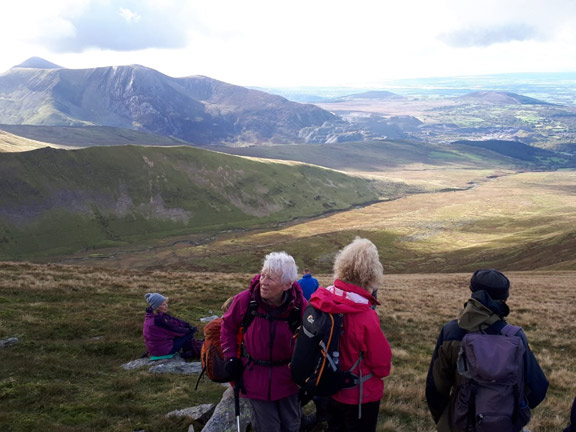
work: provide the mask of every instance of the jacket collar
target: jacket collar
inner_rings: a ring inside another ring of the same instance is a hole
[[[504,302],[493,300],[486,291],[481,290],[473,293],[470,299],[465,303],[464,308],[459,314],[458,325],[463,329],[469,331],[478,331],[486,329],[495,323],[504,319],[510,312],[508,307]]]
[[[336,279],[334,282],[333,286],[336,290],[334,291],[340,290],[347,293],[354,294],[354,296],[350,296],[350,298],[358,298],[355,296],[359,296],[357,303],[361,303],[372,304],[380,305],[381,303],[374,297],[364,289],[358,286]]]

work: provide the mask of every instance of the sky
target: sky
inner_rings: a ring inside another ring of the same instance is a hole
[[[372,87],[384,86],[387,81],[399,79],[528,72],[576,72],[576,0],[227,0],[8,0],[0,2],[0,74],[34,55],[71,69],[137,64],[151,68],[173,77],[201,75],[242,86],[277,87],[319,86]]]

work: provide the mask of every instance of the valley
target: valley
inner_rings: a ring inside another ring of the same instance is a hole
[[[293,255],[300,269],[308,266],[323,286],[330,284],[334,256],[357,235],[377,244],[385,275],[377,311],[393,350],[393,372],[386,380],[378,432],[431,432],[435,429],[424,400],[425,377],[440,325],[455,316],[468,297],[469,274],[479,268],[499,268],[511,278],[511,323],[523,326],[551,385],[547,399],[534,413],[531,431],[554,432],[565,426],[571,397],[576,391],[576,344],[564,335],[574,333],[576,257],[576,110],[571,101],[573,76],[560,87],[518,80],[487,80],[480,86],[468,81],[404,83],[397,93],[374,91],[307,98],[308,104],[202,77],[172,78],[140,65],[71,70],[36,62],[14,67],[0,78],[0,338],[18,337],[19,344],[2,352],[4,376],[0,378],[0,425],[13,432],[44,431],[106,431],[147,430],[177,432],[201,425],[186,418],[165,418],[166,412],[220,399],[222,387],[204,379],[198,392],[193,390],[194,379],[124,370],[119,366],[143,354],[141,327],[145,292],[156,291],[169,296],[174,313],[194,323],[216,313],[224,300],[244,289],[268,252],[283,250]]]
[[[263,229],[214,233],[193,244],[181,236],[178,243],[166,240],[138,249],[105,250],[63,258],[63,262],[112,268],[171,269],[182,271],[258,271],[262,254],[275,250],[284,250],[294,255],[300,263],[321,272],[330,272],[334,253],[358,235],[368,237],[378,246],[385,271],[391,273],[415,273],[472,271],[480,267],[495,267],[505,270],[576,270],[576,259],[573,252],[576,248],[576,204],[575,196],[576,173],[570,171],[549,173],[533,172],[496,176],[490,171],[454,172],[440,174],[403,172],[381,174],[386,180],[411,179],[415,184],[445,189],[447,185],[457,186],[453,179],[475,183],[459,190],[416,194],[307,220],[299,220]]]

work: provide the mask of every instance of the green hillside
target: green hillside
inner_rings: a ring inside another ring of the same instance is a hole
[[[508,148],[515,146],[513,151],[505,151],[485,145],[481,146],[481,142],[477,142],[475,148],[471,142],[442,145],[425,142],[402,140],[377,140],[373,141],[329,144],[249,147],[217,147],[219,151],[238,155],[276,159],[300,161],[341,170],[351,171],[379,172],[414,164],[423,164],[433,168],[441,167],[445,168],[454,167],[481,169],[485,168],[516,169],[548,169],[552,167],[575,167],[576,163],[574,158],[566,155],[562,156],[555,152],[536,149],[524,144],[506,142]]]
[[[0,259],[23,259],[111,246],[122,246],[166,236],[244,228],[313,216],[378,200],[381,192],[376,189],[376,183],[310,165],[261,162],[189,147],[154,147],[122,146],[118,147],[98,147],[67,151],[46,148],[29,152],[0,154]]]
[[[96,256],[81,254],[67,258],[67,262],[109,268],[170,269],[176,271],[222,271],[227,272],[258,271],[263,256],[271,251],[283,250],[296,257],[298,263],[320,272],[330,273],[335,253],[357,236],[367,237],[376,244],[386,273],[449,273],[494,267],[504,271],[557,270],[576,270],[576,202],[575,198],[576,172],[567,170],[552,172],[528,172],[495,177],[489,172],[472,187],[456,191],[414,194],[401,199],[381,202],[308,220],[300,220],[267,229],[244,232],[221,232],[196,244],[177,243],[167,240],[151,247],[102,251]]]
[[[6,125],[0,124],[0,131],[5,131],[15,135],[40,142],[72,147],[112,146],[127,145],[168,146],[183,145],[189,144],[184,141],[173,137],[165,137],[129,129],[100,126],[47,126],[25,125]]]
[[[469,158],[454,151],[433,144],[398,140],[328,144],[279,146],[243,147],[218,147],[219,151],[239,155],[257,157],[299,161],[347,171],[381,171],[396,167],[415,163],[440,166],[444,166],[452,163],[462,166],[473,163]]]
[[[31,139],[25,138],[5,131],[0,128],[0,152],[18,152],[35,150],[41,148],[49,146],[57,148],[65,148],[65,146],[61,146],[57,144],[49,144]]]

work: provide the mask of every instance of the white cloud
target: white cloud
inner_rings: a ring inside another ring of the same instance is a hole
[[[476,27],[457,30],[451,33],[439,35],[439,39],[451,46],[464,48],[469,47],[487,47],[495,44],[512,42],[517,41],[525,41],[534,40],[539,38],[539,33],[535,28],[525,24],[512,24],[508,25],[495,27],[492,26],[483,28]]]
[[[20,0],[0,3],[0,36],[4,42],[0,52],[0,72],[32,56],[40,56],[66,67],[87,67],[137,63],[154,68],[171,76],[204,75],[241,85],[358,85],[364,83],[376,84],[394,78],[486,73],[534,71],[576,70],[576,58],[571,54],[576,41],[576,3],[571,0],[485,0],[476,2],[457,0],[411,0],[397,1],[359,0],[293,0],[289,1],[243,0],[182,1],[178,0]]]
[[[120,8],[119,12],[120,14],[127,22],[132,23],[136,23],[140,21],[141,17],[138,13],[134,12],[129,9],[125,8]]]

